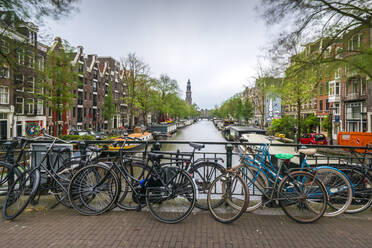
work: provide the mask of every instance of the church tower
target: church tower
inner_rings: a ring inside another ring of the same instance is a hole
[[[190,79],[188,79],[186,93],[186,99],[185,99],[188,104],[191,105],[192,105],[191,89],[191,84]]]

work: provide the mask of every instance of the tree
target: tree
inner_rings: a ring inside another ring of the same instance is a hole
[[[154,109],[156,104],[157,94],[153,88],[155,84],[155,79],[144,76],[138,85],[137,89],[138,89],[135,105],[135,106],[141,110],[142,115],[144,122],[145,125],[148,125],[147,118],[148,113]]]
[[[321,42],[320,51],[314,56],[296,61],[303,63],[305,67],[307,64],[330,65],[334,68],[343,67],[347,66],[354,70],[365,74],[372,78],[372,49],[369,47],[360,47],[351,51],[349,48],[339,49],[335,49],[337,44],[345,38],[349,38],[355,33],[359,32],[364,29],[372,28],[372,0],[340,0],[336,1],[330,0],[263,0],[264,4],[260,7],[263,11],[263,15],[269,25],[280,23],[284,23],[290,28],[282,32],[278,39],[274,43],[271,56],[278,68],[283,68],[283,64],[287,64],[287,58],[293,55],[289,53],[288,46],[291,46],[293,40],[301,40],[302,43],[307,43],[315,40]],[[329,57],[330,50],[332,54]]]
[[[295,105],[297,114],[296,115],[297,123],[296,127],[297,131],[297,142],[301,135],[301,115],[302,105],[309,102],[313,98],[316,93],[315,89],[318,81],[319,83],[318,71],[319,67],[309,66],[304,69],[304,66],[298,63],[294,62],[286,69],[285,76],[280,87],[278,87],[278,91],[281,96],[282,103],[288,105]],[[305,56],[303,53],[297,55],[298,57]]]
[[[158,101],[157,108],[159,115],[159,119],[164,119],[166,115],[170,110],[171,107],[169,99],[174,95],[177,95],[178,89],[178,85],[176,80],[172,79],[167,75],[166,74],[162,74],[159,79],[155,81],[154,88],[158,93]]]
[[[314,128],[318,126],[320,122],[319,123],[319,118],[314,115],[316,114],[312,114],[308,116],[307,116],[302,123],[302,131],[308,133],[312,132]]]
[[[129,53],[127,57],[122,59],[122,63],[124,68],[124,80],[128,86],[128,96],[123,99],[128,103],[129,115],[129,124],[132,129],[135,123],[134,124],[134,119],[136,112],[136,106],[135,104],[137,100],[138,94],[138,87],[140,86],[142,78],[149,75],[149,69],[148,65],[138,58],[135,53]]]
[[[36,21],[38,25],[42,25],[44,19],[48,18],[59,19],[67,16],[77,10],[77,4],[80,0],[64,0],[60,1],[50,0],[0,0],[0,4],[1,8],[0,13],[0,24],[1,28],[0,37],[6,41],[5,37],[10,37],[12,33],[17,32],[27,37],[31,37],[25,27],[26,26],[32,29],[38,29],[31,22]],[[13,40],[8,40],[7,43],[12,45],[6,50],[0,49],[0,65],[5,63],[11,68],[16,69],[17,65],[15,62],[14,54],[20,50],[26,49],[29,45],[29,40],[27,39],[15,41]]]
[[[116,112],[115,105],[113,100],[112,91],[112,84],[110,80],[109,84],[107,96],[105,96],[105,98],[103,106],[102,114],[104,118],[104,119],[108,121],[108,128],[111,133],[112,123],[112,119]]]
[[[54,133],[55,136],[59,134],[57,127],[59,120],[64,122],[62,133],[66,134],[67,130],[67,126],[66,111],[70,110],[75,103],[76,96],[76,90],[80,85],[78,80],[77,67],[71,64],[74,57],[74,54],[72,49],[67,42],[62,42],[61,38],[56,38],[54,48],[47,52],[47,59],[44,70],[39,72],[39,81],[36,85],[37,90],[36,94],[37,98],[44,100],[44,103],[53,111]]]

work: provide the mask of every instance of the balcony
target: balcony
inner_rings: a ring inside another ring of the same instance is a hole
[[[359,99],[361,95],[358,93],[348,93],[350,94],[346,95],[345,100],[354,100]]]
[[[328,98],[329,103],[338,102],[340,102],[340,95],[329,95]]]

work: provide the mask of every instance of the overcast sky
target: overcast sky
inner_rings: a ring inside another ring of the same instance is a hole
[[[259,0],[131,0],[83,0],[80,5],[80,12],[74,14],[67,19],[58,22],[50,21],[48,25],[52,34],[67,40],[74,46],[83,45],[86,54],[96,54],[100,56],[111,56],[118,59],[134,52],[150,66],[152,75],[156,77],[165,72],[172,78],[178,81],[181,96],[185,97],[186,83],[189,77],[191,81],[193,102],[201,108],[212,108],[243,89],[254,75],[258,57],[263,54],[263,49],[271,39],[272,35],[270,30],[264,24],[263,20],[259,17],[255,7]]]

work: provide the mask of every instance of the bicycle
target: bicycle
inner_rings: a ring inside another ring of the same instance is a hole
[[[306,159],[308,155],[313,155],[317,152],[316,149],[299,149],[299,152],[305,154],[305,157],[298,169],[301,170],[305,170],[314,174],[326,187],[329,199],[328,200],[328,207],[324,216],[331,217],[337,216],[345,212],[351,204],[353,192],[353,188],[348,177],[341,171],[335,167],[327,166],[322,166],[312,167],[307,163]],[[245,157],[245,164],[257,173],[256,176],[264,183],[269,185],[273,183],[278,172],[275,166],[273,165],[269,151],[272,139],[270,139],[270,144],[265,144],[260,147],[259,151],[253,159],[249,158],[245,155],[240,155]],[[261,200],[251,202],[253,203],[248,207],[247,211],[253,211],[261,206]]]
[[[133,184],[130,175],[125,166],[122,166],[114,161],[109,164],[102,164],[92,165],[81,169],[75,174],[70,183],[69,190],[69,198],[74,208],[83,215],[93,215],[101,214],[111,209],[117,201],[122,188],[117,173],[123,178],[126,185],[130,187],[133,201],[137,204],[136,210],[140,211],[145,204],[149,209],[151,214],[157,219],[162,222],[169,223],[176,223],[186,218],[192,211],[194,207],[196,198],[195,186],[192,179],[186,171],[178,167],[172,166],[165,166],[160,163],[161,159],[168,159],[162,154],[152,153],[148,153],[146,167],[151,160],[152,163],[147,174],[138,184]],[[119,149],[120,157],[122,157],[122,149]],[[79,196],[74,198],[71,196]]]
[[[39,199],[33,200],[38,193],[40,198],[42,189],[54,195],[57,201],[57,202],[50,207],[52,209],[60,203],[68,207],[70,206],[66,200],[67,194],[67,186],[70,179],[70,176],[73,170],[79,168],[79,166],[73,166],[74,164],[83,165],[78,161],[73,161],[70,163],[63,163],[62,166],[57,166],[59,161],[59,157],[58,155],[64,152],[70,152],[70,148],[60,148],[54,147],[57,141],[67,144],[71,144],[71,143],[49,135],[47,135],[43,129],[42,136],[34,138],[20,138],[28,143],[40,140],[46,138],[52,141],[44,155],[42,157],[39,163],[25,169],[19,177],[15,181],[10,188],[5,199],[4,205],[2,213],[4,219],[9,220],[13,219],[20,215],[30,202],[35,206]],[[49,156],[52,151],[58,154],[53,164],[51,164]],[[42,181],[41,173],[48,176]],[[25,146],[22,151],[24,154]]]
[[[328,195],[325,187],[315,174],[296,168],[288,169],[289,162],[293,155],[291,154],[278,154],[274,156],[278,159],[277,171],[271,170],[266,167],[264,163],[254,164],[246,164],[245,157],[247,149],[245,146],[245,152],[241,157],[239,166],[242,172],[243,177],[250,186],[261,193],[261,199],[252,206],[248,207],[246,211],[252,211],[260,207],[264,207],[270,204],[275,205],[279,205],[289,218],[301,223],[311,223],[317,220],[323,216],[326,210],[328,202]],[[266,173],[270,173],[269,177]]]

